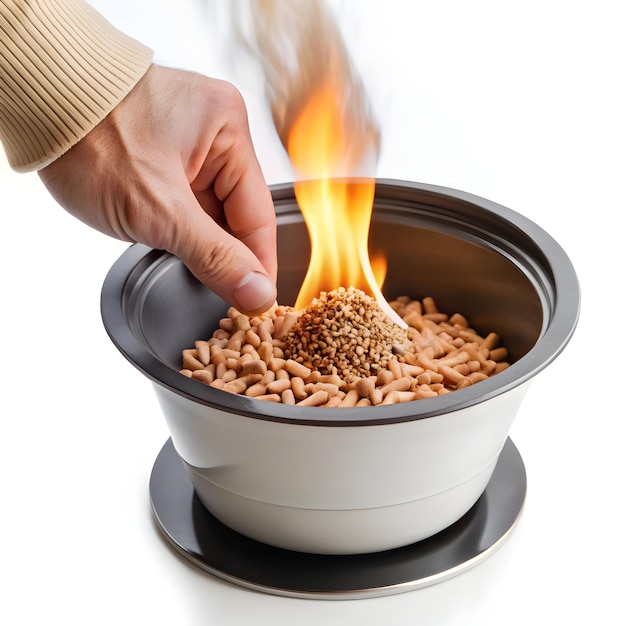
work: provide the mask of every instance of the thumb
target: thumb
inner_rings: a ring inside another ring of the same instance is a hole
[[[168,249],[182,261],[197,279],[241,312],[249,314],[259,314],[266,311],[275,303],[277,295],[276,284],[255,254],[241,241],[221,228],[213,219],[198,206],[196,199],[192,196],[189,203],[197,206],[197,210],[187,213],[187,219],[179,221],[176,225],[177,233]]]

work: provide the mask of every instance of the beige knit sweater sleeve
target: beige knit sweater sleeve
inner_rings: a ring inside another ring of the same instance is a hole
[[[149,68],[153,57],[151,50],[117,30],[84,0],[0,0],[0,137],[11,167],[18,171],[30,171],[42,168],[66,152],[100,122],[126,95]]]

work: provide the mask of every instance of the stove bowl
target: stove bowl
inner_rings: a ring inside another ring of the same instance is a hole
[[[266,544],[297,551],[325,554],[370,553],[404,546],[434,535],[460,519],[475,504],[488,483],[517,412],[532,379],[562,352],[575,330],[581,303],[576,271],[558,243],[533,222],[511,210],[466,192],[411,182],[378,179],[369,243],[370,252],[384,252],[388,266],[383,292],[388,301],[405,294],[416,299],[433,296],[441,311],[463,313],[480,333],[497,332],[508,349],[511,367],[486,380],[440,397],[377,407],[336,409],[293,406],[264,402],[214,389],[180,374],[181,352],[199,339],[210,337],[229,305],[199,283],[176,257],[135,243],[121,255],[104,280],[101,305],[104,326],[120,352],[152,382],[177,452],[202,503],[219,520],[236,531]],[[306,228],[290,184],[272,187],[278,225],[279,266],[278,303],[293,304],[307,268],[310,247]]]

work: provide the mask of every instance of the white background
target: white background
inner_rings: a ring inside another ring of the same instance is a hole
[[[438,184],[478,194],[524,214],[548,231],[568,252],[578,272],[583,298],[580,325],[565,352],[534,381],[510,433],[526,463],[529,483],[525,512],[509,541],[483,564],[447,582],[414,592],[384,598],[338,602],[290,599],[248,591],[213,578],[177,555],[162,538],[151,517],[147,485],[152,465],[168,434],[149,383],[127,363],[108,340],[99,317],[99,291],[107,270],[127,245],[109,239],[74,220],[50,199],[35,175],[15,175],[0,157],[1,274],[3,303],[0,315],[2,450],[0,454],[1,623],[8,624],[273,624],[481,624],[577,623],[622,624],[626,621],[623,593],[626,552],[623,511],[625,463],[623,256],[625,129],[624,67],[626,48],[620,1],[529,0],[523,4],[492,1],[402,2],[398,0],[332,2],[381,124],[383,143],[377,176]],[[248,102],[253,137],[268,183],[289,181],[291,172],[271,126],[260,79],[234,50],[225,1],[93,2],[119,27],[153,47],[157,61],[235,81]]]

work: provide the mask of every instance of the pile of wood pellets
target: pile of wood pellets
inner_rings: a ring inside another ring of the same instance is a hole
[[[403,328],[388,317],[373,298],[357,288],[341,288],[328,292],[323,292],[305,310],[297,312],[292,307],[277,305],[264,314],[251,317],[231,307],[210,338],[196,341],[194,347],[183,350],[181,373],[217,389],[266,401],[293,405],[335,408],[386,405],[434,397],[478,383],[508,367],[507,351],[494,331],[482,337],[459,312],[449,315],[439,311],[433,298],[427,297],[421,300],[402,297],[388,303],[408,327]]]

